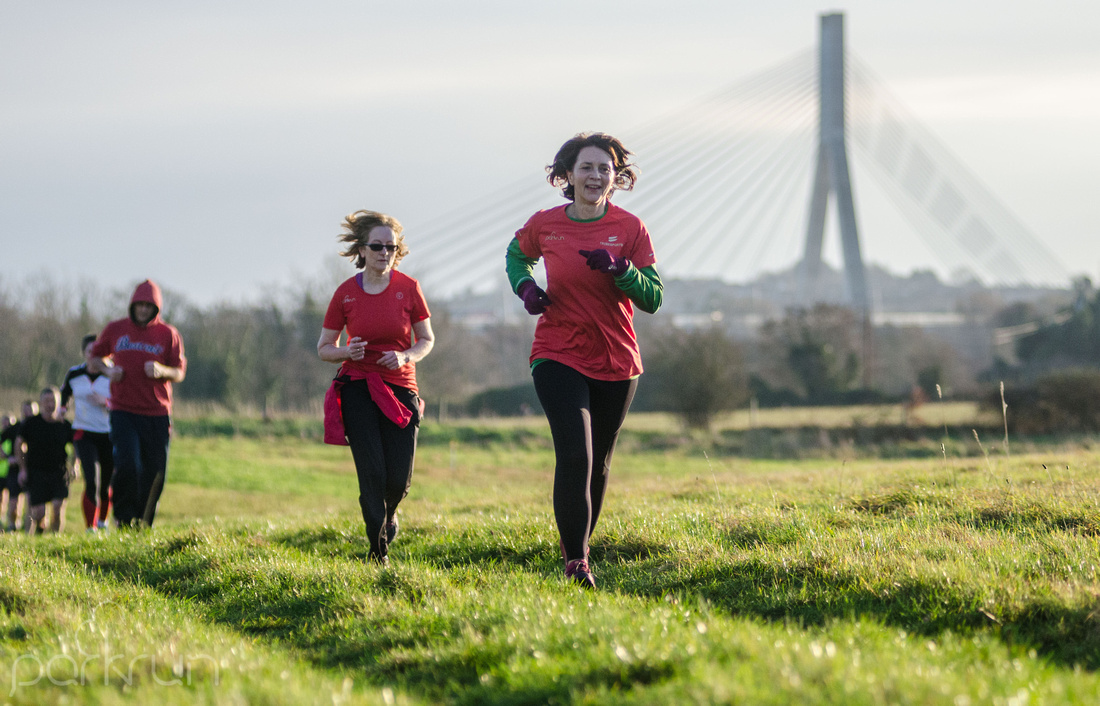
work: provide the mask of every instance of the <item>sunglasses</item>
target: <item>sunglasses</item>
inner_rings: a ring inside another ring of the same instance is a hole
[[[397,249],[398,245],[394,244],[370,243],[365,246],[375,252],[379,252],[384,249],[390,253],[394,253]]]

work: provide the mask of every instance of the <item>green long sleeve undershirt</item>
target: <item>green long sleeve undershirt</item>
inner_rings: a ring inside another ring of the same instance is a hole
[[[648,313],[655,313],[663,304],[663,283],[654,265],[638,268],[632,263],[624,273],[614,278],[615,283],[639,309]],[[537,260],[524,255],[517,238],[513,238],[508,246],[506,256],[506,272],[514,293],[523,281],[534,279],[532,275]]]

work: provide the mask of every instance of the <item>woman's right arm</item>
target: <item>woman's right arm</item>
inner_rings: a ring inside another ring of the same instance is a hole
[[[506,272],[511,286],[514,292],[518,293],[518,287],[525,281],[534,281],[533,270],[537,260],[526,256],[520,246],[518,238],[513,238],[510,242],[506,252]]]
[[[361,341],[359,337],[349,339],[346,346],[336,346],[341,331],[323,328],[317,346],[317,351],[320,358],[327,362],[340,363],[346,360],[359,360],[363,358],[366,342]]]

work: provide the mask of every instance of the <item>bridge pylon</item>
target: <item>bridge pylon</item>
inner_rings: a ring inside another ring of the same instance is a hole
[[[811,304],[817,294],[817,281],[822,261],[822,247],[829,196],[833,195],[838,218],[848,295],[851,305],[865,315],[870,313],[870,300],[859,238],[845,135],[845,78],[844,15],[839,13],[821,15],[819,71],[819,141],[803,259],[800,267],[804,301]]]

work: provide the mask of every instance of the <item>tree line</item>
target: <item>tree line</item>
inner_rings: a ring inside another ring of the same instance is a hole
[[[921,388],[927,396],[946,390],[958,395],[975,395],[981,375],[1048,369],[1067,356],[1076,364],[1096,365],[1100,338],[1100,297],[1089,291],[1079,297],[1073,311],[1016,344],[1022,361],[1012,370],[979,371],[945,343],[914,329],[870,328],[854,311],[830,305],[788,310],[784,316],[765,323],[755,341],[734,341],[720,324],[688,330],[674,327],[668,317],[638,315],[636,321],[646,372],[639,387],[634,409],[672,411],[693,426],[706,426],[715,412],[741,407],[752,397],[762,406],[869,402],[902,399]],[[188,379],[175,390],[180,401],[217,404],[231,411],[256,410],[265,413],[317,410],[336,367],[318,359],[315,346],[334,283],[314,280],[249,303],[222,303],[201,307],[165,288],[163,317],[182,332],[188,359]],[[126,313],[131,291],[108,290],[87,282],[66,285],[41,279],[0,283],[0,387],[32,394],[46,385],[60,383],[69,367],[80,362],[79,339]],[[516,414],[538,407],[529,379],[528,355],[535,320],[530,317],[471,329],[454,320],[445,301],[431,303],[437,342],[434,352],[418,365],[419,384],[431,410],[438,414]],[[1024,315],[1010,307],[1001,318]]]
[[[218,303],[202,308],[169,288],[163,288],[164,305],[160,316],[180,330],[188,362],[187,380],[174,389],[177,400],[221,405],[230,411],[258,410],[264,413],[317,410],[337,367],[319,359],[315,350],[334,281],[304,281],[291,288],[249,303]],[[108,290],[86,281],[68,285],[39,277],[18,282],[0,281],[0,389],[33,396],[44,386],[61,383],[68,368],[81,362],[80,341],[87,333],[98,333],[109,320],[126,316],[132,289]],[[514,385],[524,378],[532,324],[492,326],[473,332],[453,323],[445,303],[433,304],[433,324],[438,340],[433,354],[418,366],[419,384],[431,401],[461,411],[461,402],[485,387]]]

